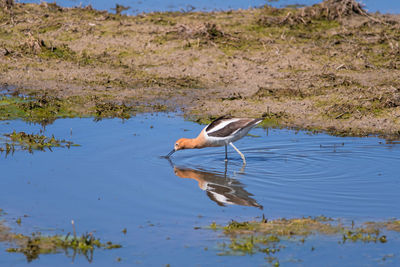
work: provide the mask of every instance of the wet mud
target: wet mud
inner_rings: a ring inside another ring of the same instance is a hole
[[[376,133],[395,140],[399,137],[400,99],[400,76],[399,15],[369,14],[354,0],[327,0],[311,7],[278,9],[267,6],[256,9],[214,12],[158,12],[129,16],[94,10],[89,6],[84,8],[64,8],[51,3],[33,4],[4,4],[0,15],[0,82],[5,85],[15,85],[14,93],[50,99],[49,112],[45,116],[51,118],[77,116],[118,117],[126,118],[138,112],[149,111],[182,110],[187,117],[193,120],[206,121],[223,114],[242,116],[264,117],[269,125],[329,132],[333,134],[363,136]],[[2,118],[8,113],[14,116],[27,117],[20,110],[32,109],[28,113],[32,120],[43,119],[36,113],[37,107],[15,104],[21,99],[3,100],[12,102],[0,105]]]

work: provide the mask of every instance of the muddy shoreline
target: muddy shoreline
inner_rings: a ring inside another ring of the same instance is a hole
[[[330,0],[318,5],[299,9],[266,7],[257,9],[217,12],[166,12],[127,16],[94,10],[90,7],[82,8],[63,8],[50,3],[4,5],[0,11],[0,85],[15,85],[6,92],[16,98],[30,96],[41,101],[38,105],[25,105],[13,114],[27,120],[33,115],[36,122],[51,117],[97,116],[102,117],[127,117],[134,112],[167,111],[181,109],[188,118],[203,122],[223,114],[238,116],[265,117],[265,125],[323,131],[333,134],[363,136],[372,134],[394,139],[400,138],[400,15],[368,14],[352,0],[335,1]],[[1,119],[14,118],[6,115],[15,110],[15,104],[7,103],[0,105]],[[46,109],[50,104],[51,112],[37,112],[37,109]]]

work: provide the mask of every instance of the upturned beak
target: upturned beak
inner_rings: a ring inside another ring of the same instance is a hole
[[[174,153],[177,151],[174,149],[172,151],[168,153],[165,157],[168,158]]]

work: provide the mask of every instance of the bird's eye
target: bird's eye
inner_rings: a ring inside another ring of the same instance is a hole
[[[176,148],[179,147],[178,143],[175,143],[175,146]]]

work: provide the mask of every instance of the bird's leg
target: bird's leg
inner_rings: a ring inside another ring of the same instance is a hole
[[[229,161],[228,160],[227,153],[227,145],[225,145],[225,162]]]
[[[236,151],[241,157],[243,161],[243,165],[246,165],[246,161],[245,156],[239,151],[240,150],[236,148],[233,144],[234,143],[229,143]]]
[[[228,162],[226,159],[225,164],[224,178],[226,179],[227,171]]]
[[[246,166],[246,163],[244,162],[239,172],[241,174],[243,174]]]

